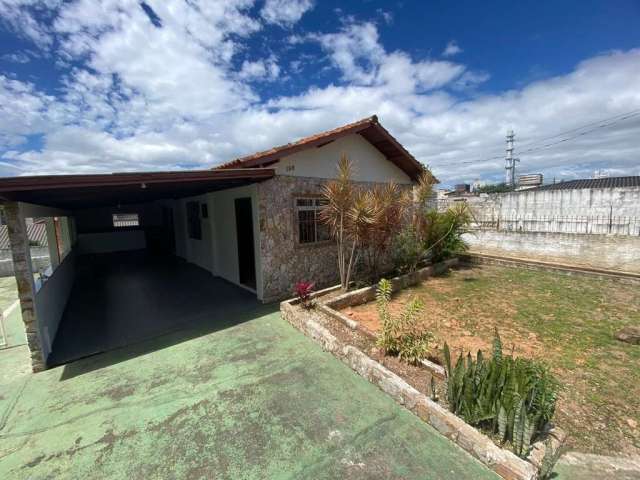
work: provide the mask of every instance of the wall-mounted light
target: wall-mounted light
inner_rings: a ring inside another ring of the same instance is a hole
[[[146,189],[147,187],[146,183],[141,183],[141,187],[142,189]]]

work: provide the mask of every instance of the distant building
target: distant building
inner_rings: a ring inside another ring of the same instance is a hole
[[[525,174],[523,175],[519,175],[518,178],[517,186],[516,190],[523,190],[538,187],[543,185],[543,174]]]
[[[484,182],[482,182],[478,179],[476,179],[471,185],[471,192],[476,192],[483,186]]]

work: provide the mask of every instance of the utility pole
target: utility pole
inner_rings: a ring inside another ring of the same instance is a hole
[[[508,130],[506,137],[506,157],[505,159],[506,163],[505,167],[506,173],[505,181],[506,185],[511,187],[515,187],[516,183],[516,172],[515,163],[520,161],[519,159],[513,157],[514,143],[514,139],[515,135],[513,130]]]

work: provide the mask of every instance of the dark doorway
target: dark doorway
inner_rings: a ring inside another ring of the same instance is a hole
[[[146,238],[147,248],[150,252],[158,254],[167,254],[171,255],[175,254],[175,238],[173,216],[173,208],[163,206],[161,209],[162,217],[162,225],[144,226]]]
[[[162,210],[163,232],[164,230],[166,252],[168,253],[175,254],[175,237],[174,224],[173,209],[170,207],[163,206]]]
[[[255,257],[254,250],[253,222],[251,198],[237,198],[235,202],[236,230],[237,236],[239,275],[239,282],[243,285],[256,289]]]

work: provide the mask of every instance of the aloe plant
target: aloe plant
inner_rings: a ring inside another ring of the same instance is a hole
[[[502,443],[510,443],[512,450],[519,456],[526,456],[535,437],[553,417],[559,388],[558,382],[544,365],[535,361],[503,354],[500,336],[496,330],[491,358],[486,360],[480,350],[475,359],[469,353],[465,358],[461,352],[453,366],[449,345],[445,344],[443,350],[445,368],[447,375],[447,398],[450,409],[470,424],[479,426],[497,435]]]

